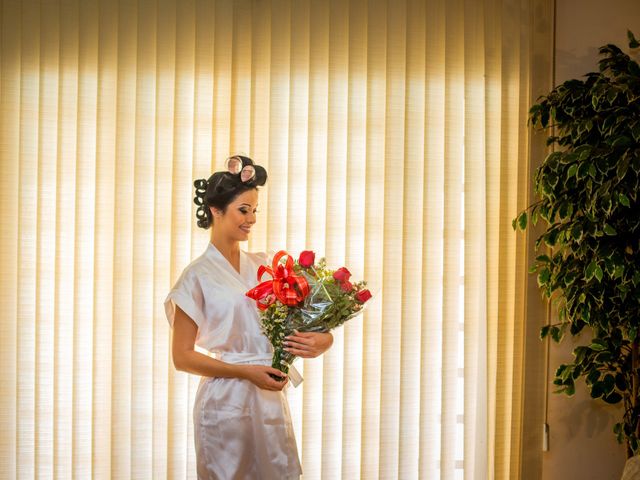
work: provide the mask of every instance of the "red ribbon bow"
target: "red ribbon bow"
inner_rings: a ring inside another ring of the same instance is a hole
[[[281,249],[274,257],[272,263],[272,267],[261,265],[258,270],[257,275],[258,282],[266,272],[274,279],[262,282],[245,294],[255,300],[260,310],[266,310],[271,302],[260,301],[272,294],[285,305],[291,306],[295,306],[307,296],[309,292],[309,285],[305,278],[294,274],[293,266],[294,262],[291,256]],[[284,265],[280,264],[280,259],[286,256],[287,257]]]

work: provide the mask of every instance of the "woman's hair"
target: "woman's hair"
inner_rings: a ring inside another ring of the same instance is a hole
[[[209,206],[225,212],[228,205],[240,194],[264,185],[267,179],[267,171],[262,167],[255,164],[251,158],[244,156],[237,155],[227,158],[227,163],[234,161],[242,161],[242,168],[251,165],[249,170],[253,169],[254,175],[249,180],[243,181],[244,176],[242,172],[234,173],[227,171],[218,171],[211,175],[208,180],[200,179],[194,181],[195,193],[194,202],[198,207],[196,213],[198,227],[208,229],[214,221]]]

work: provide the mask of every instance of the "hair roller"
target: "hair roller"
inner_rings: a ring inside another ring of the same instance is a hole
[[[210,210],[206,204],[205,197],[208,186],[209,185],[206,179],[199,179],[194,181],[195,193],[194,202],[198,207],[196,211],[197,225],[201,228],[207,228],[211,225],[212,219]]]

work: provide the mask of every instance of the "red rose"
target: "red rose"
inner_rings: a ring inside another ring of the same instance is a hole
[[[356,300],[362,303],[364,303],[369,300],[372,296],[370,291],[368,289],[364,289],[357,292],[355,296]]]
[[[342,267],[340,268],[334,272],[333,277],[335,280],[341,283],[344,282],[348,282],[349,278],[350,278],[351,274],[348,269],[344,268],[346,267]]]
[[[340,284],[342,290],[347,293],[352,291],[353,287],[353,285],[347,280]]]
[[[314,263],[315,257],[315,253],[312,251],[302,251],[299,257],[298,263],[303,267],[309,267],[313,265]]]

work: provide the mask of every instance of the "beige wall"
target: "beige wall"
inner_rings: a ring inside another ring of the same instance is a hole
[[[547,382],[549,393],[531,386],[528,393],[547,399],[547,422],[550,428],[550,449],[539,456],[532,451],[523,453],[523,479],[563,480],[567,479],[596,480],[619,479],[624,466],[625,456],[624,448],[617,444],[611,430],[613,425],[620,418],[620,409],[609,406],[600,401],[591,400],[583,383],[579,385],[575,396],[571,398],[553,393],[552,377],[557,365],[572,360],[571,352],[574,345],[568,337],[561,346],[550,344]],[[556,61],[555,84],[571,78],[577,78],[589,71],[597,70],[598,47],[607,43],[614,43],[626,49],[626,30],[630,29],[640,36],[640,0],[558,0],[556,23]],[[542,425],[526,424],[524,438],[531,437],[537,442],[541,437]],[[540,355],[540,346],[529,344],[528,355]],[[530,301],[539,302],[534,288],[530,290]],[[525,448],[537,448],[531,441]],[[538,413],[529,411],[537,421]],[[542,416],[544,419],[544,402],[542,402]],[[535,402],[531,402],[535,407],[540,408]],[[532,377],[537,378],[534,370]]]

